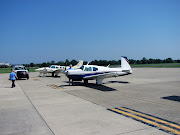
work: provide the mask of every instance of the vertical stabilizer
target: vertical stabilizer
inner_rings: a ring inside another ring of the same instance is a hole
[[[83,64],[83,60],[78,60],[80,61],[76,64],[78,65],[73,66],[74,69],[76,69],[80,68]]]
[[[132,73],[132,70],[128,60],[127,61],[127,57],[121,57],[121,67],[122,71],[130,73]]]

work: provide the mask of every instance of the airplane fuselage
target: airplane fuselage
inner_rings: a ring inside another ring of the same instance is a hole
[[[81,69],[67,71],[67,76],[68,78],[73,80],[74,81],[88,80],[90,80],[97,79],[95,80],[102,79],[112,77],[114,77],[126,75],[131,74],[127,72],[122,72],[124,71],[120,68],[112,68],[99,66],[91,65],[85,65],[81,67]]]
[[[83,65],[80,69],[74,70],[68,70],[66,73],[67,76],[70,80],[75,81],[79,81],[84,80],[85,84],[86,82],[87,84],[88,80],[96,80],[97,85],[98,84],[102,84],[103,79],[105,78],[121,76],[128,75],[132,73],[132,70],[126,57],[121,57],[121,67],[117,68],[109,68],[109,66],[107,67],[92,65]]]

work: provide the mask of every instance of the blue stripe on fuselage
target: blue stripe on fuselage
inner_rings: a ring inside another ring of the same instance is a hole
[[[86,77],[88,76],[89,78],[89,76],[100,75],[108,73],[111,73],[109,72],[100,72],[98,73],[91,73],[87,74],[75,75],[68,75],[67,77],[70,79],[77,80],[81,80]]]

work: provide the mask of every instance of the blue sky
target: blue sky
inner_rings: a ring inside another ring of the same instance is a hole
[[[180,59],[180,0],[52,0],[0,0],[0,62],[18,63],[20,64],[33,62],[38,63],[46,62],[54,60],[56,62],[67,59],[72,60],[72,59],[89,61],[97,59],[110,60],[119,60],[121,56],[126,56],[131,59],[154,58],[164,59],[170,57],[173,59]]]

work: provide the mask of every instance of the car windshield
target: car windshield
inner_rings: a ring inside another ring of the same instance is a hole
[[[24,67],[16,67],[13,69],[18,70],[26,70],[26,68]]]

